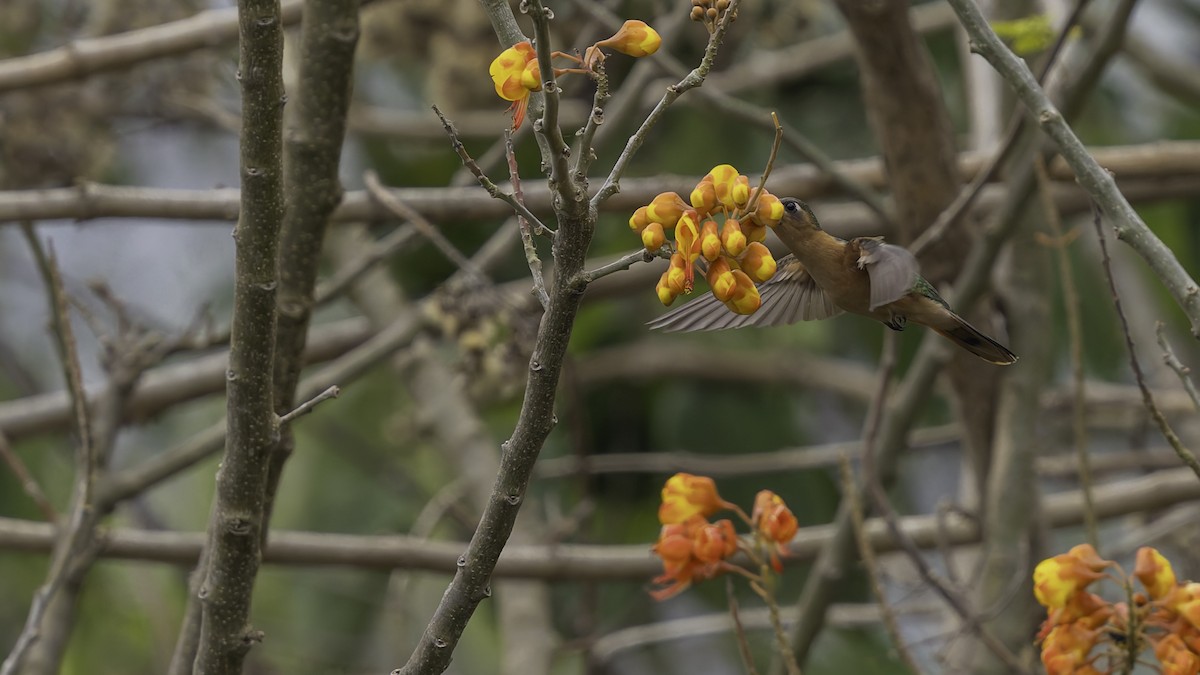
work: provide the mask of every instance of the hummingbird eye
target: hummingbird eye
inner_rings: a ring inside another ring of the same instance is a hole
[[[788,200],[784,206],[786,211],[791,212],[795,212],[799,210],[798,204],[794,201]]]

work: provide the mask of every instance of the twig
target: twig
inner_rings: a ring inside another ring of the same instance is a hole
[[[1164,333],[1165,324],[1159,320],[1156,324],[1156,339],[1163,352],[1163,362],[1179,377],[1186,392],[1199,411],[1200,409],[1200,397],[1190,376],[1191,369],[1182,363],[1176,355]]]
[[[320,282],[316,288],[314,301],[318,305],[322,305],[346,292],[351,286],[376,265],[399,253],[414,241],[418,231],[412,224],[399,227],[378,240],[352,261],[337,269],[331,276]]]
[[[431,106],[441,120],[446,134],[450,137],[453,147],[465,167],[470,170],[480,184],[488,193],[492,197],[508,204],[514,212],[528,220],[536,231],[543,231],[554,232],[548,228],[522,203],[516,199],[514,195],[504,192],[492,181],[487,176],[466,150],[457,133],[452,123],[440,110],[437,106]]]
[[[755,667],[753,658],[744,627],[739,614],[739,609],[733,583],[732,577],[726,577],[725,588],[729,612],[733,625],[735,639],[741,659],[748,675],[759,675]]]
[[[654,252],[642,249],[629,253],[614,261],[583,273],[583,279],[589,283],[619,271],[623,271],[628,269],[638,262],[651,262],[655,257],[664,258],[669,257],[669,249],[665,246]]]
[[[681,95],[687,91],[701,85],[711,70],[718,49],[737,9],[740,0],[731,0],[730,5],[720,19],[715,30],[710,37],[700,64],[678,82],[670,87],[634,134],[630,136],[625,147],[615,162],[603,185],[591,199],[591,208],[596,209],[614,194],[620,191],[620,180],[632,159],[645,140],[649,132],[665,114],[670,105]]]
[[[474,282],[486,286],[491,286],[492,282],[475,264],[460,251],[435,227],[419,213],[397,198],[380,183],[378,176],[372,169],[363,174],[364,184],[371,195],[396,216],[410,223],[447,258],[462,270],[467,273]]]
[[[1113,222],[1118,237],[1143,257],[1189,318],[1193,335],[1200,338],[1200,288],[1179,262],[1173,252],[1148,228],[1117,187],[1112,176],[1090,155],[1058,110],[1054,107],[1022,61],[1001,43],[972,0],[949,0],[971,38],[971,48],[989,61],[1009,84],[1048,136],[1057,144],[1064,159],[1076,173],[1078,182],[1092,197]]]
[[[532,292],[538,300],[544,310],[549,306],[549,299],[546,289],[542,271],[542,266],[533,237],[531,223],[518,213],[517,222],[525,256],[533,282]],[[506,131],[504,140],[511,184],[513,189],[513,197],[519,204],[525,204],[520,180],[519,169],[514,152],[511,133]]]
[[[543,103],[542,118],[533,121],[534,134],[544,140],[539,144],[543,162],[549,169],[548,181],[564,209],[577,203],[586,195],[586,176],[580,176],[578,181],[571,176],[569,162],[570,150],[563,137],[558,118],[560,98],[560,91],[552,64],[552,44],[549,23],[554,14],[539,0],[527,0],[521,4],[522,11],[527,11],[533,21],[536,51],[542,79],[542,97]]]
[[[765,188],[766,183],[774,166],[780,145],[784,137],[784,130],[775,111],[770,111],[770,119],[775,133],[768,159],[763,171],[760,176],[760,180],[756,190],[752,194],[744,210],[747,213],[753,213],[757,206],[759,199]]]
[[[14,452],[2,430],[0,430],[0,458],[8,465],[26,493],[42,513],[47,522],[56,523],[59,517],[52,504],[47,497],[34,476],[29,471],[19,455]]]
[[[342,391],[336,386],[331,386],[316,396],[301,404],[293,410],[280,417],[279,422],[280,426],[289,424],[297,418],[311,412],[320,403],[329,399],[338,397]]]
[[[1083,356],[1084,346],[1082,334],[1081,305],[1072,270],[1060,216],[1050,194],[1051,185],[1044,161],[1039,156],[1035,161],[1034,167],[1038,182],[1042,208],[1053,235],[1058,241],[1053,247],[1056,253],[1068,329],[1073,382],[1072,418],[1074,443],[1078,465],[1080,486],[1088,507],[1085,522],[1086,540],[1095,547],[1099,547],[1099,537],[1092,499],[1092,476],[1085,419],[1085,401],[1086,395]]]
[[[1159,428],[1161,433],[1174,450],[1181,461],[1200,478],[1200,462],[1175,433],[1161,411],[1155,403],[1153,396],[1145,381],[1144,375],[1137,357],[1127,318],[1122,306],[1111,268],[1111,262],[1107,249],[1106,240],[1103,233],[1101,212],[1098,206],[1094,212],[1093,222],[1100,245],[1103,267],[1113,302],[1122,327],[1125,342],[1129,355],[1130,365],[1137,384],[1142,394],[1143,402],[1148,412]]]
[[[986,166],[938,217],[913,243],[909,250],[918,256],[939,241],[946,233],[969,209],[981,192],[985,184],[995,178],[1018,145],[1027,119],[1024,115],[1013,114],[1004,138]],[[1071,32],[1077,24],[1089,0],[1079,0],[1060,31],[1042,63],[1037,80],[1040,84],[1045,82]]]
[[[58,537],[54,545],[54,555],[45,581],[35,594],[25,623],[12,650],[0,666],[0,675],[13,675],[44,633],[69,631],[70,625],[52,625],[62,617],[52,610],[52,604],[65,586],[86,570],[97,550],[94,532],[96,514],[93,495],[97,464],[90,419],[74,335],[71,326],[66,295],[57,261],[52,247],[47,251],[43,249],[31,223],[24,222],[22,230],[42,276],[46,287],[54,338],[75,413],[74,421],[78,437],[75,455],[75,484],[73,489],[71,511],[67,523],[56,522]],[[48,657],[48,666],[56,670],[61,660],[61,651],[54,650]]]
[[[895,613],[886,594],[878,561],[866,533],[865,520],[856,482],[854,478],[849,454],[842,452],[838,458],[841,468],[843,497],[849,499],[856,539],[860,556],[878,605],[882,622],[897,653],[910,673],[917,674],[921,673],[899,629]]]

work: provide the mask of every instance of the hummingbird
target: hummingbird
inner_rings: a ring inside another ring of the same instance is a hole
[[[761,327],[785,325],[801,321],[826,319],[847,311],[875,319],[895,331],[903,330],[909,322],[929,327],[958,346],[984,360],[997,365],[1010,365],[1019,359],[1010,350],[957,315],[929,282],[920,276],[918,260],[905,248],[883,242],[883,237],[860,237],[847,241],[824,232],[810,206],[797,198],[781,198],[784,213],[774,232],[792,253],[778,260],[776,275],[760,285],[761,307],[750,315],[735,314],[711,293],[686,304],[648,323],[650,328],[668,331],[705,331],[756,326]]]

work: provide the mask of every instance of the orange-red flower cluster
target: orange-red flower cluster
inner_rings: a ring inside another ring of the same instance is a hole
[[[660,600],[674,596],[688,587],[692,582],[710,578],[730,569],[729,558],[744,546],[735,531],[732,521],[725,519],[709,522],[707,518],[723,510],[733,510],[745,519],[745,513],[719,496],[712,478],[679,473],[668,479],[662,490],[659,517],[662,527],[653,551],[663,561],[664,573],[653,580],[663,586],[650,594]],[[778,553],[786,553],[786,545],[797,532],[797,521],[779,496],[772,492],[765,490],[759,493],[749,524],[754,527],[756,540],[773,544],[772,562],[779,570]]]
[[[1140,648],[1148,643],[1153,649],[1164,675],[1200,675],[1200,583],[1179,584],[1168,560],[1152,547],[1138,549],[1133,579],[1121,580],[1130,585],[1135,578],[1146,591],[1136,594],[1133,610],[1124,602],[1112,603],[1086,590],[1091,583],[1110,574],[1105,570],[1117,568],[1115,563],[1102,559],[1090,545],[1080,545],[1061,555],[1042,561],[1034,571],[1035,596],[1049,611],[1039,635],[1042,649],[1042,661],[1048,675],[1098,675],[1111,672],[1119,665],[1102,649],[1100,654],[1092,655],[1097,644],[1110,643],[1108,652]]]
[[[712,293],[732,311],[739,314],[751,314],[759,308],[761,300],[756,284],[768,281],[776,272],[776,262],[765,245],[766,229],[778,224],[783,214],[782,202],[765,190],[756,198],[747,178],[727,163],[713,168],[697,185],[690,195],[690,204],[673,192],[661,193],[645,206],[638,208],[629,221],[630,228],[639,234],[646,249],[655,252],[666,242],[668,231],[674,234],[674,253],[656,288],[657,295],[664,305],[671,305],[679,295],[692,292],[694,286],[695,266],[702,257],[707,263],[706,277]],[[715,219],[719,213],[722,217],[722,223]]]
[[[490,65],[489,73],[498,95],[505,100],[512,102],[513,120],[512,129],[520,128],[527,108],[529,93],[542,90],[542,75],[533,46],[528,42],[518,42],[495,58]],[[643,21],[629,20],[611,37],[600,41],[588,48],[583,59],[561,52],[553,52],[552,56],[568,59],[583,67],[562,69],[554,68],[555,76],[571,72],[591,73],[596,64],[604,60],[603,48],[609,48],[632,57],[640,57],[655,53],[661,45],[661,36]]]

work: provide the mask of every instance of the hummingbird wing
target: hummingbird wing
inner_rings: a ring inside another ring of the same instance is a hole
[[[867,270],[870,281],[869,309],[873,310],[900,299],[911,291],[919,278],[919,265],[915,257],[905,248],[884,243],[881,238],[863,238],[852,239],[852,244],[859,248],[858,268]]]
[[[842,312],[824,290],[814,282],[800,262],[790,254],[778,260],[776,275],[758,286],[762,303],[758,311],[749,315],[735,314],[710,292],[647,323],[651,329],[661,329],[668,332],[684,332],[720,330],[750,326],[765,327],[793,324],[799,321],[827,319]]]

